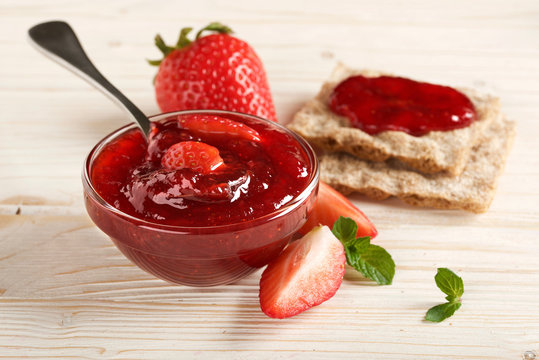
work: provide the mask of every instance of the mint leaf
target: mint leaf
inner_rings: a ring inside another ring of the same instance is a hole
[[[433,307],[429,309],[425,316],[425,320],[433,322],[440,322],[452,316],[455,312],[457,310],[461,307],[461,302],[446,302],[448,303],[441,304]]]
[[[386,250],[379,246],[370,244],[366,252],[362,253],[354,263],[350,265],[361,272],[366,277],[375,281],[380,285],[391,285],[395,272],[395,264],[390,254]]]
[[[357,229],[358,227],[355,221],[350,218],[340,216],[336,221],[333,226],[332,231],[335,236],[344,244],[356,239]]]
[[[346,256],[349,263],[356,261],[355,259],[357,258],[367,251],[370,245],[370,237],[364,237],[360,238],[354,239],[343,244],[345,249]]]
[[[356,238],[357,230],[357,225],[354,220],[347,218],[341,216],[335,223],[332,230],[333,234],[342,242],[344,247],[347,263],[368,278],[375,281],[380,285],[387,285],[391,284],[395,273],[395,264],[389,253],[381,247],[376,245],[370,244],[370,237],[364,237]]]
[[[425,320],[435,322],[440,322],[453,315],[461,306],[461,298],[464,292],[463,279],[447,268],[438,268],[435,277],[435,282],[439,289],[447,295],[446,297],[447,303],[441,304],[433,307],[428,310],[425,317]]]
[[[452,302],[460,299],[464,291],[463,280],[452,271],[446,268],[438,268],[437,273],[435,276],[435,282],[439,289],[447,295],[446,299],[450,302]]]

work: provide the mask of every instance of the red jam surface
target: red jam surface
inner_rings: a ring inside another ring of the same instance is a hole
[[[339,84],[334,90],[329,99],[329,107],[336,114],[347,117],[350,121],[352,126],[360,129],[372,135],[388,130],[405,132],[414,136],[421,136],[432,131],[447,131],[465,127],[471,124],[476,118],[476,111],[470,99],[460,92],[450,87],[420,82],[404,78],[387,76],[369,77],[359,75],[350,77]]]
[[[279,129],[260,122],[245,124],[260,134],[261,141],[254,141],[240,137],[226,136],[218,133],[191,131],[181,127],[178,117],[154,123],[148,146],[139,131],[135,129],[122,134],[104,147],[93,161],[90,177],[95,190],[107,202],[123,212],[138,218],[161,224],[180,226],[210,226],[240,223],[271,213],[287,204],[306,188],[311,174],[307,157],[304,151],[292,137]],[[161,164],[162,157],[171,146],[182,141],[199,141],[217,148],[225,165],[206,175],[189,168],[174,170],[164,168]],[[246,120],[232,119],[237,122]]]

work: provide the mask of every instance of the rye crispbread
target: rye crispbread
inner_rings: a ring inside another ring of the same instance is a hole
[[[462,173],[457,178],[440,173],[436,174],[422,174],[402,164],[394,161],[385,162],[375,162],[362,160],[345,153],[330,153],[322,155],[320,159],[321,179],[338,190],[346,194],[356,191],[372,198],[381,200],[391,196],[397,196],[408,204],[446,209],[462,209],[478,213],[486,211],[490,205],[495,193],[498,178],[502,171],[515,134],[515,123],[504,118],[498,118],[489,125],[480,136],[479,140],[470,153],[469,159]]]
[[[470,98],[476,108],[478,119],[469,126],[465,128],[449,131],[433,131],[423,136],[417,137],[398,131],[387,131],[374,135],[370,135],[359,129],[350,126],[347,118],[335,114],[327,107],[328,99],[335,86],[350,76],[360,74],[371,77],[389,74],[368,70],[358,71],[352,70],[339,63],[328,81],[324,83],[318,95],[304,106],[295,116],[292,122],[288,124],[289,128],[303,136],[312,144],[324,150],[331,151],[343,151],[364,159],[375,161],[385,161],[389,159],[396,159],[424,173],[430,173],[445,172],[454,176],[460,174],[465,166],[471,150],[484,128],[497,118],[501,117],[499,100],[492,96],[479,94],[472,90],[466,89],[458,89]]]

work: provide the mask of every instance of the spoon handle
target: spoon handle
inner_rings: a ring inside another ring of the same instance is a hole
[[[79,76],[88,82],[106,95],[127,111],[139,125],[146,137],[148,136],[150,129],[150,122],[144,113],[127,98],[102,75],[92,63],[84,51],[76,35],[73,30],[66,22],[60,21],[53,21],[39,24],[33,27],[29,31],[29,36],[33,44],[45,55]]]

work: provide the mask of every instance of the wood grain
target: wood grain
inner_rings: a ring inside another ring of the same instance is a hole
[[[539,352],[539,141],[539,3],[534,1],[370,2],[325,2],[277,1],[267,2],[193,1],[164,2],[140,1],[7,1],[0,3],[0,229],[0,358],[173,359],[195,358],[272,359],[278,358],[431,359],[519,359],[526,350]],[[38,54],[25,41],[27,29],[35,23],[55,18],[70,21],[96,65],[148,114],[157,113],[151,82],[154,71],[144,60],[159,56],[151,41],[158,31],[171,43],[182,26],[201,26],[214,19],[232,25],[238,35],[251,43],[265,62],[280,120],[286,123],[305,101],[313,96],[338,60],[355,67],[374,68],[434,82],[471,87],[500,96],[504,112],[518,123],[517,137],[490,211],[482,215],[414,208],[393,199],[378,203],[356,195],[350,197],[376,224],[381,235],[375,241],[390,251],[398,266],[393,286],[378,287],[348,269],[341,289],[330,301],[294,318],[279,321],[267,318],[258,308],[258,272],[233,285],[201,289],[171,285],[152,277],[131,264],[90,221],[83,208],[80,175],[83,159],[98,140],[127,121],[121,111],[88,85]],[[450,267],[464,278],[465,290],[462,307],[455,316],[438,325],[422,321],[426,310],[444,299],[432,280],[437,267]]]

